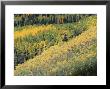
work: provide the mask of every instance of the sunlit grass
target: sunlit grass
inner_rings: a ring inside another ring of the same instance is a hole
[[[83,52],[83,54],[81,55],[76,56],[76,58],[75,55],[76,55],[83,51],[84,51],[83,46],[84,46],[88,45],[89,48],[89,44],[91,44],[91,42],[93,42],[92,45],[97,43],[93,41],[96,39],[96,27],[94,27],[90,29],[80,35],[74,39],[70,40],[69,42],[65,42],[62,46],[56,45],[51,47],[47,50],[45,50],[41,55],[34,57],[36,58],[31,59],[28,61],[22,64],[20,64],[16,67],[15,74],[16,75],[50,75],[51,73],[48,74],[49,71],[53,72],[51,71],[55,70],[54,71],[56,70],[56,72],[62,68],[60,67],[57,66],[57,64],[55,69],[48,70],[49,67],[50,69],[53,62],[53,65],[55,60],[55,62],[59,61],[60,57],[62,61],[62,58],[63,55],[68,53],[70,49],[71,50],[73,50],[77,47],[75,46],[79,47],[79,53],[77,51],[74,55],[74,50],[72,55],[75,57],[75,58],[72,59],[77,60],[81,62],[81,61],[84,62],[88,59],[91,59],[92,57],[96,57],[96,50],[91,51],[91,50],[88,49],[90,48],[85,49],[87,50],[87,52]],[[59,63],[63,65],[60,66],[66,66],[67,64],[70,65],[68,64],[69,63],[65,64],[68,60],[66,59],[64,60]],[[59,74],[61,73],[57,74],[57,75],[61,75]],[[82,46],[82,47],[80,46],[81,44]],[[72,64],[75,65],[75,63]],[[26,71],[26,73],[23,72]],[[73,73],[72,75],[74,75]],[[68,58],[69,60],[69,57]]]

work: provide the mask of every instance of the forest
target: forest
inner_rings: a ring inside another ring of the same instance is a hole
[[[96,76],[97,74],[97,37],[96,33],[97,31],[97,15],[95,14],[14,14],[14,75],[17,76]]]
[[[79,21],[80,19],[84,17],[90,16],[93,14],[77,14],[79,15],[75,14],[75,15],[68,14],[62,15],[64,14],[55,15],[57,14],[39,14],[41,15],[35,14],[22,14],[24,15],[20,14],[15,14],[14,17],[15,17],[14,20],[14,26],[19,26],[34,25],[40,25],[55,24],[59,24],[70,23]]]

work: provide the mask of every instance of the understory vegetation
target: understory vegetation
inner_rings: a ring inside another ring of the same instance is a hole
[[[96,76],[97,74],[97,33],[96,35],[97,29],[97,16],[95,15],[31,15],[17,15],[16,13],[15,17],[14,32],[14,75],[17,76]]]

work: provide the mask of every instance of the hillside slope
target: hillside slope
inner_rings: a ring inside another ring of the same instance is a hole
[[[89,29],[78,36],[75,36],[77,37],[70,40],[71,41],[66,42],[62,45],[56,45],[52,46],[48,49],[42,52],[42,54],[38,56],[36,56],[32,59],[30,59],[24,63],[22,64],[18,64],[18,65],[14,71],[15,76],[34,76],[36,75],[41,76],[48,75],[46,76],[62,75],[60,76],[65,75],[63,76],[68,75],[72,76],[77,75],[96,75],[97,73],[97,62],[96,55],[97,57],[96,44],[96,28],[95,26],[90,28]]]
[[[76,37],[80,34],[96,26],[97,22],[97,16],[91,16],[83,18],[77,22],[73,23],[56,24],[40,25],[41,26],[33,25],[29,25],[22,27],[15,27],[14,30],[14,68],[19,64],[21,64],[28,60],[32,59],[36,56],[41,55],[42,52],[49,49],[52,46],[56,45],[60,45],[64,44],[64,34],[66,34],[69,42],[69,40],[71,40]]]

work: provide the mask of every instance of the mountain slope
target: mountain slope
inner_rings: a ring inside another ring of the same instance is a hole
[[[66,42],[62,45],[55,45],[44,51],[41,55],[37,56],[32,59],[30,59],[24,63],[17,66],[16,65],[16,70],[14,72],[15,75],[18,76],[32,76],[37,75],[41,76],[46,75],[79,75],[96,75],[96,68],[97,70],[96,64],[97,60],[96,59],[96,28],[95,26],[91,28],[90,28],[86,31],[81,34],[75,38],[71,39],[70,41]]]

